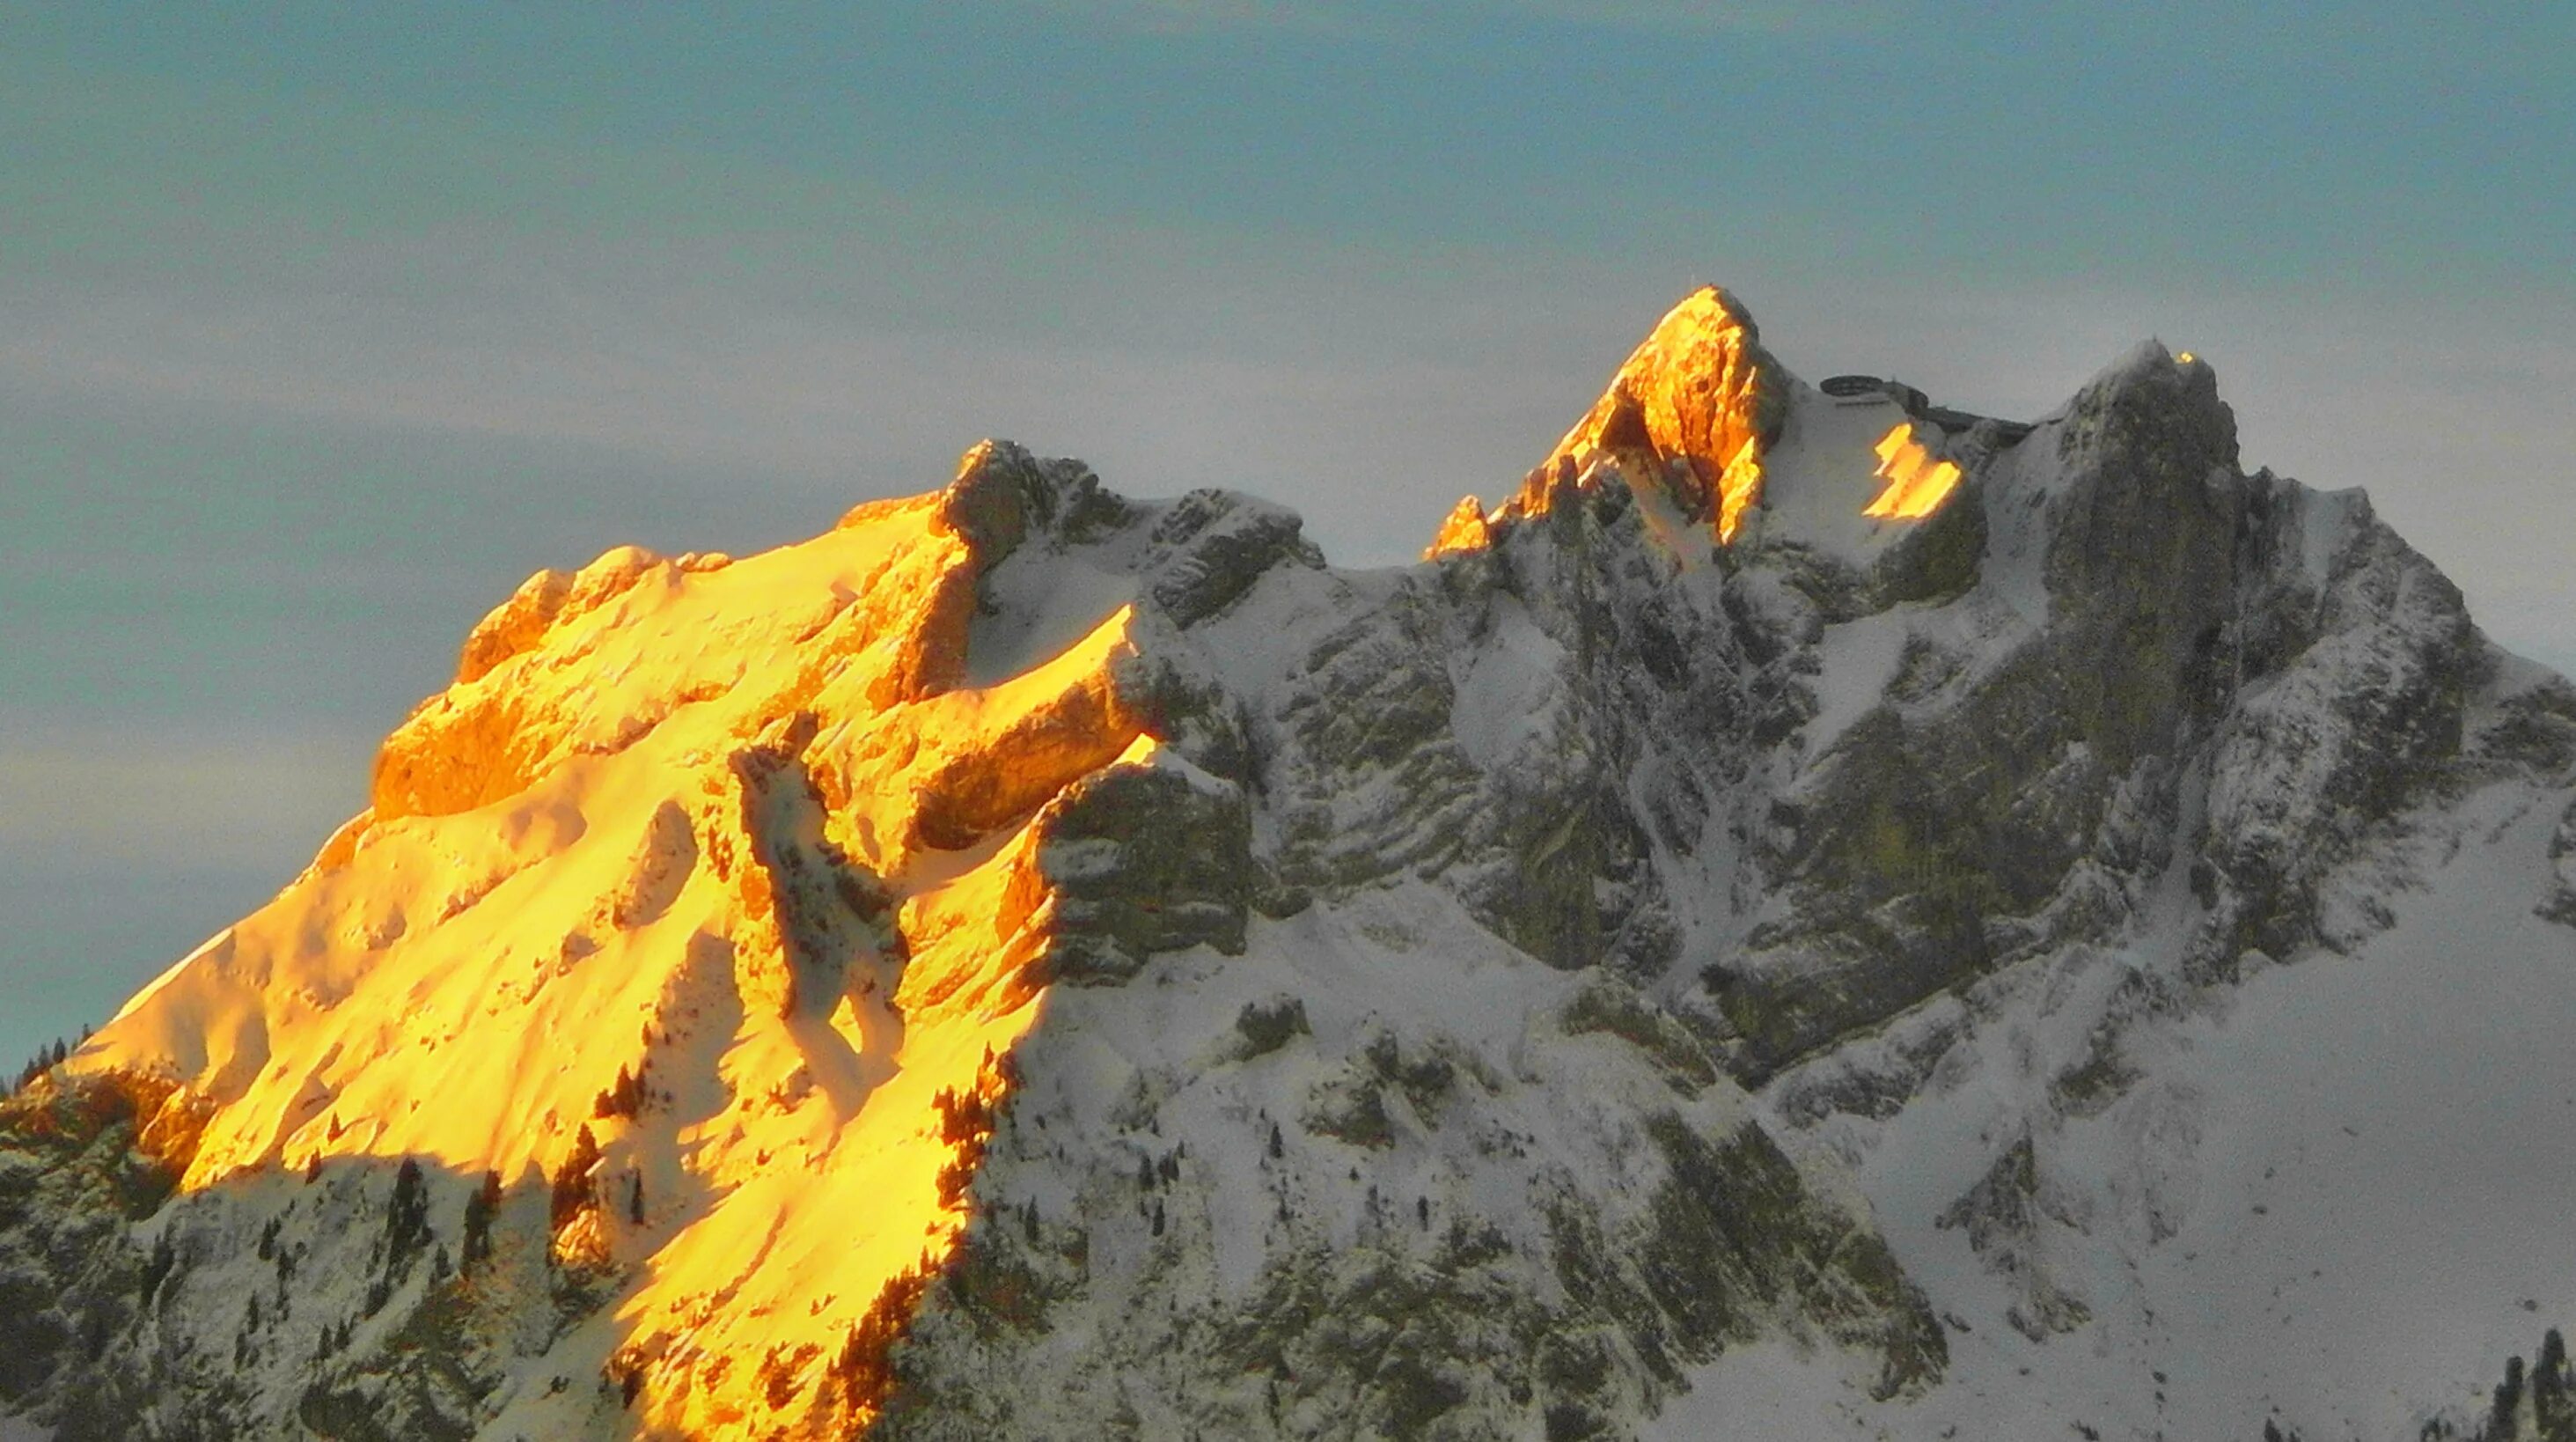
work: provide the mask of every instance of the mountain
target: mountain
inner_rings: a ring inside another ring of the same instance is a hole
[[[2143,344],[2035,425],[1962,415],[1892,381],[1792,376],[1733,297],[1704,289],[1665,317],[1562,443],[1496,508],[1462,501],[1416,566],[1335,570],[1282,507],[1219,489],[1134,502],[1078,464],[987,441],[936,494],[858,506],[825,535],[752,558],[614,550],[576,573],[540,572],[472,630],[456,674],[383,744],[370,802],[275,899],[174,965],[74,1053],[0,1106],[0,1420],[0,1436],[63,1438],[1472,1438],[2396,1436],[2486,1407],[2485,1383],[2546,1317],[2576,1317],[2576,1048],[2576,687],[2487,643],[2451,583],[2347,492],[2246,472],[2210,365]]]

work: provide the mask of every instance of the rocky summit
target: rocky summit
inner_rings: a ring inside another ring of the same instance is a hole
[[[1594,407],[1498,506],[1463,502],[1414,566],[1337,570],[1282,507],[1226,490],[1127,500],[1081,465],[986,441],[935,494],[860,505],[824,536],[754,557],[613,550],[577,572],[536,575],[471,632],[455,677],[384,742],[370,801],[273,900],[173,965],[80,1048],[0,1103],[0,1437],[42,1439],[1530,1439],[1756,1437],[2404,1438],[2483,1425],[2481,1382],[2547,1318],[2576,1319],[2576,1111],[2576,687],[2487,643],[2450,582],[2347,492],[2245,470],[2212,366],[2143,344],[2035,424],[1962,415],[1893,380],[1800,381],[1732,296],[1704,289],[1659,324]]]

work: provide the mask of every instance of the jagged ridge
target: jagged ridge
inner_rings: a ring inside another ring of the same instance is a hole
[[[2576,692],[2486,645],[2450,585],[2359,499],[2242,471],[2211,368],[2144,346],[2032,429],[1936,410],[1903,388],[1828,398],[1780,366],[1739,304],[1711,289],[1678,306],[1510,501],[1461,507],[1420,567],[1333,572],[1279,507],[1213,490],[1157,505],[1116,498],[1082,467],[987,442],[936,496],[864,505],[817,541],[741,561],[614,551],[578,574],[541,573],[473,631],[452,685],[387,740],[370,806],[279,899],[184,961],[8,1113],[0,1257],[38,1314],[0,1398],[75,1436],[309,1429],[326,1436],[889,1435],[1628,1435],[1772,1340],[1822,1347],[1853,1397],[1938,1409],[1953,1345],[1908,1267],[1934,1222],[2015,1284],[2003,1308],[2031,1344],[2123,1314],[2077,1280],[2089,1194],[2059,1173],[2067,1127],[2168,1125],[2153,1058],[2203,998],[2276,957],[2365,946],[2397,917],[2377,896],[2414,834],[2489,793],[2570,817],[2521,909],[2570,915]],[[1938,1067],[1966,1068],[2038,976],[2084,1000],[2049,1029],[2082,1037],[1953,1205],[1882,1220],[1845,1170],[1876,1137],[1842,1120],[1938,1113]],[[1869,517],[1890,436],[1960,476],[1926,517]],[[137,1221],[73,1225],[79,1212],[124,1168]],[[2189,1209],[2150,1197],[2146,1246]]]

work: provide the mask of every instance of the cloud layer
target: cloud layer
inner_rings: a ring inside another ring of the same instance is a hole
[[[1028,0],[1055,13],[1170,32],[1225,28],[1269,28],[1351,39],[1414,39],[1447,25],[1504,19],[1641,32],[1690,34],[1848,30],[1901,12],[1897,0],[1842,6],[1791,3],[1787,0],[1454,0],[1392,12],[1388,7],[1317,0]]]

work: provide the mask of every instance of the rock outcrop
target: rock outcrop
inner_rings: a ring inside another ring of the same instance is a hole
[[[1763,349],[1751,314],[1729,293],[1711,285],[1695,292],[1669,312],[1616,373],[1600,401],[1565,436],[1506,508],[1506,513],[1539,514],[1551,508],[1553,490],[1600,458],[1621,461],[1635,481],[1659,483],[1670,502],[1688,517],[1707,520],[1721,540],[1732,539],[1744,512],[1759,499],[1762,451],[1777,437],[1787,409],[1786,374]]]

